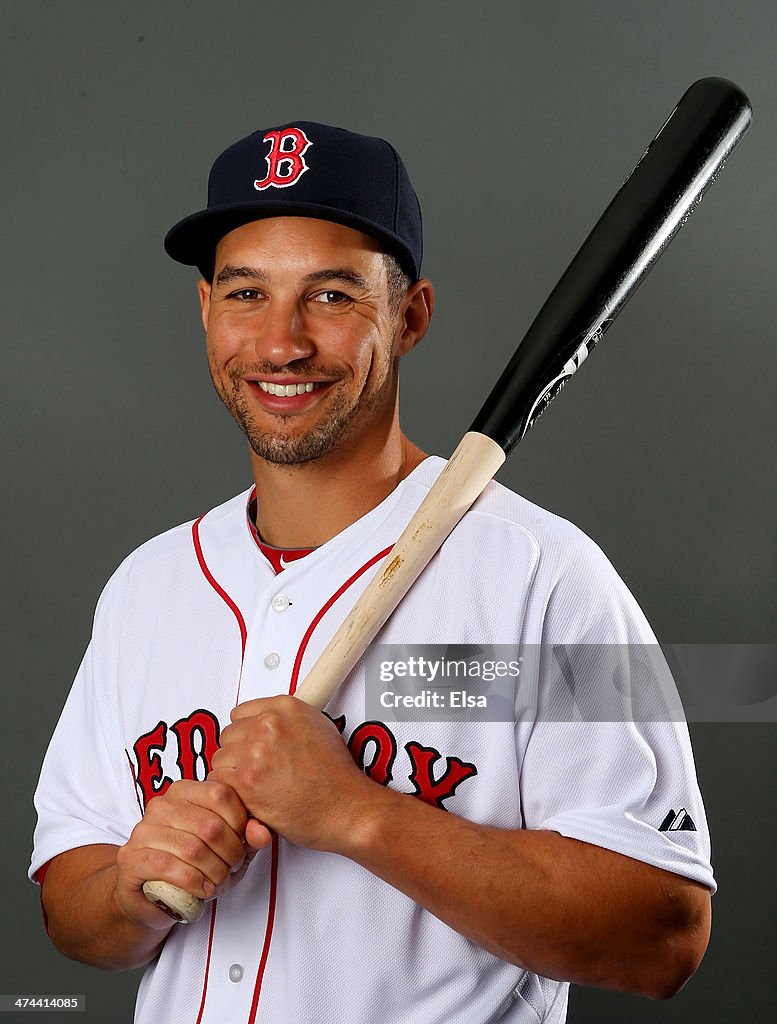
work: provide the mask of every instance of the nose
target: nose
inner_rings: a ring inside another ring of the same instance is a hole
[[[256,326],[254,337],[255,354],[258,361],[267,361],[279,366],[298,360],[308,358],[315,352],[315,343],[307,327],[303,314],[295,297],[282,298],[276,295],[268,304],[260,321]]]

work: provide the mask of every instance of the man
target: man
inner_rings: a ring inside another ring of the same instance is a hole
[[[551,721],[521,713],[504,722],[386,722],[365,717],[365,663],[356,666],[323,714],[290,697],[445,464],[421,451],[400,431],[397,364],[425,335],[434,305],[431,282],[421,276],[421,211],[403,164],[389,143],[310,122],[253,133],[224,152],[210,171],[208,209],[179,223],[165,239],[170,256],[200,269],[199,296],[214,387],[248,439],[255,486],[217,509],[142,546],[120,566],[98,603],[93,636],[45,761],[36,800],[40,817],[30,875],[40,882],[51,938],[66,955],[111,969],[148,964],[138,996],[138,1021],[417,1022],[564,1021],[569,981],[665,997],[677,991],[697,967],[708,941],[712,879],[705,819],[685,726],[665,721]],[[656,643],[640,610],[599,549],[573,527],[492,482],[432,561],[379,635],[380,643],[637,646]],[[196,925],[176,925],[141,893],[145,879],[168,881],[208,901],[208,912]],[[541,698],[551,683],[541,670],[536,682]]]

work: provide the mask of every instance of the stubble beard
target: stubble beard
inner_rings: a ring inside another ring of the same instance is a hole
[[[355,401],[349,401],[349,396],[339,383],[332,385],[337,391],[328,401],[324,420],[301,434],[285,433],[282,428],[275,431],[259,429],[245,391],[244,373],[269,376],[279,373],[282,368],[265,366],[230,370],[228,386],[211,370],[213,383],[220,398],[248,440],[251,448],[257,457],[271,463],[289,466],[311,462],[344,447],[357,435],[359,428],[388,398],[392,388],[392,361],[389,355],[380,367],[373,366],[372,372],[375,382],[370,386],[370,374],[364,388]],[[337,373],[322,367],[309,367],[297,370],[299,376],[323,376],[331,379]],[[280,423],[292,426],[298,416],[281,414],[276,417]]]

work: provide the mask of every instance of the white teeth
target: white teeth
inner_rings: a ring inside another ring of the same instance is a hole
[[[277,384],[260,380],[257,382],[262,390],[270,394],[279,396],[288,397],[312,392],[317,385],[313,382],[309,382],[297,384]]]

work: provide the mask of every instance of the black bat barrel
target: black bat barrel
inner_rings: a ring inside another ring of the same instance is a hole
[[[735,84],[720,78],[704,78],[691,85],[588,236],[535,319],[470,428],[490,436],[509,454],[601,337],[703,195],[750,124],[752,112],[747,96]]]

